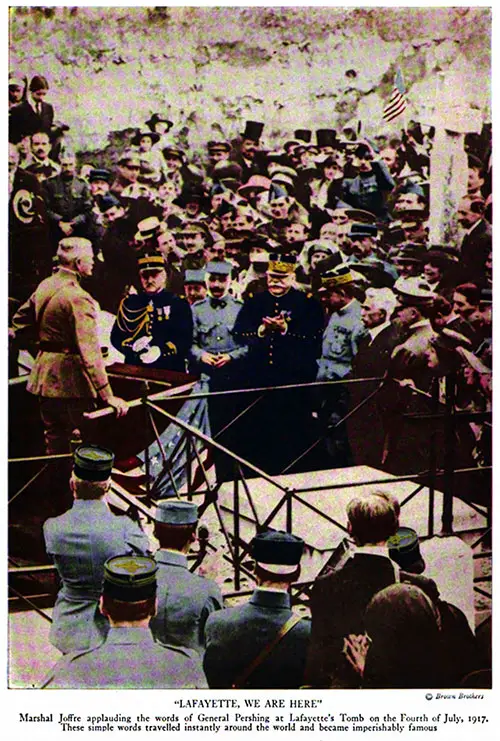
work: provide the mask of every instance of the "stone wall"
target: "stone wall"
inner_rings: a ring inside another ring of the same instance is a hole
[[[152,112],[170,112],[176,124],[174,134],[196,152],[213,136],[235,137],[246,119],[266,121],[265,144],[271,146],[297,128],[310,128],[356,126],[359,119],[363,122],[363,133],[370,136],[399,130],[401,119],[387,126],[380,116],[391,89],[395,71],[400,66],[407,87],[410,104],[407,117],[423,122],[435,103],[438,75],[452,75],[457,96],[480,111],[484,121],[490,121],[490,9],[473,7],[449,8],[192,8],[146,7],[126,8],[17,8],[11,9],[10,40],[10,67],[29,76],[37,72],[48,76],[56,117],[69,125],[77,150],[102,150],[107,144],[109,131],[119,132],[142,125]]]

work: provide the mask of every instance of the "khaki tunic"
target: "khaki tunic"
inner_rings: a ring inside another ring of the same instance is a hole
[[[38,352],[26,389],[37,396],[52,398],[100,398],[105,401],[112,395],[99,344],[98,334],[97,303],[80,285],[78,276],[75,272],[61,267],[57,272],[42,281],[27,302],[21,306],[13,318],[12,325],[18,335],[22,335],[22,330],[37,329],[39,342],[55,343],[62,350],[57,352],[42,350]]]

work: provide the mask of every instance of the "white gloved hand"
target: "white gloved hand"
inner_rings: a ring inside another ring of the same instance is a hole
[[[131,347],[133,351],[139,353],[149,348],[150,343],[152,338],[148,336],[143,336],[138,339],[133,343]]]
[[[142,363],[149,364],[153,363],[161,357],[161,349],[157,346],[151,346],[145,353],[141,354],[140,358]]]

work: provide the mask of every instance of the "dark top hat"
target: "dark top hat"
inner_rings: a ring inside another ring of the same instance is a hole
[[[114,453],[108,449],[93,445],[85,445],[77,448],[74,454],[74,473],[79,478],[88,481],[105,481],[111,474],[114,461]]]
[[[268,531],[255,536],[251,543],[251,549],[253,557],[257,563],[266,570],[276,573],[281,574],[293,573],[297,568],[301,559],[304,547],[304,541],[300,538],[288,533],[280,531]]]
[[[155,597],[157,584],[156,575],[158,567],[154,559],[149,557],[134,555],[123,555],[108,559],[104,565],[103,594],[120,601],[129,602],[138,602]]]
[[[416,531],[407,527],[400,527],[396,533],[388,539],[387,543],[389,551],[390,558],[396,562],[403,570],[411,573],[420,574],[425,570],[425,563],[420,552],[418,535]]]
[[[331,129],[320,129],[316,131],[317,143],[318,147],[336,147],[336,131]]]
[[[245,126],[245,130],[241,134],[242,139],[248,139],[255,142],[259,141],[265,124],[260,122],[252,121],[246,121]]]
[[[140,142],[143,137],[148,137],[152,139],[152,143],[155,144],[160,140],[160,135],[152,131],[146,130],[148,131],[137,129],[135,134],[130,143],[135,146],[139,146]]]
[[[300,141],[307,142],[305,143],[309,143],[311,142],[312,134],[311,130],[299,129],[294,131],[294,138]]]
[[[162,122],[168,124],[169,129],[173,126],[173,122],[168,119],[160,114],[154,113],[149,120],[145,121],[145,123],[152,132],[154,132],[154,128],[156,124]]]

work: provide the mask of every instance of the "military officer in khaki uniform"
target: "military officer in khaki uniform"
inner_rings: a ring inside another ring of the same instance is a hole
[[[18,339],[21,345],[24,338],[32,339],[33,329],[38,333],[39,349],[27,386],[29,392],[39,397],[47,454],[69,453],[71,433],[82,423],[82,414],[94,407],[97,398],[114,408],[118,417],[128,412],[127,402],[113,394],[105,368],[98,339],[98,303],[80,286],[80,279],[92,275],[94,260],[91,241],[78,237],[68,237],[60,241],[57,253],[59,268],[54,274],[42,281],[30,298],[14,315],[8,339]]]

